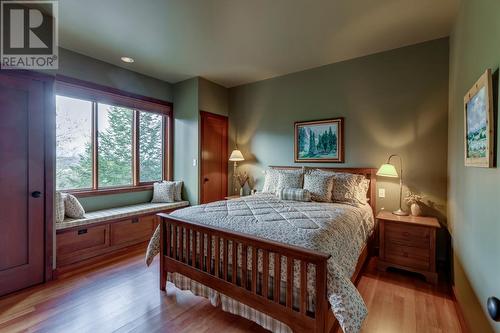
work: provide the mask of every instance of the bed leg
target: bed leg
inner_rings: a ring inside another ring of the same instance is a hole
[[[166,275],[164,261],[164,253],[165,231],[165,222],[158,216],[156,216],[157,221],[158,220],[160,228],[160,246],[159,257],[160,263],[159,267],[160,279],[160,290],[162,291],[166,291]]]

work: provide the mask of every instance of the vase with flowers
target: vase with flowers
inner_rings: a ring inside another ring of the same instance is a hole
[[[422,202],[423,196],[417,194],[410,191],[409,191],[407,196],[405,197],[405,201],[410,207],[412,217],[413,216],[419,216],[422,214],[422,210],[420,204]]]

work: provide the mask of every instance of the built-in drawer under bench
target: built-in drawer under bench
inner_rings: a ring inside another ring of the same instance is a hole
[[[85,219],[68,219],[61,223],[56,224],[56,258],[57,272],[66,271],[80,266],[127,247],[147,242],[158,224],[156,214],[160,212],[168,212],[190,205],[187,201],[168,204],[145,204],[129,206],[87,213]]]

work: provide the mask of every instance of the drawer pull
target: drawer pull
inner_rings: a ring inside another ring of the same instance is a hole
[[[139,219],[138,218],[134,218],[133,220],[132,218],[132,223],[134,224],[139,223]]]
[[[78,230],[78,235],[86,234],[88,231],[87,229],[82,229]]]

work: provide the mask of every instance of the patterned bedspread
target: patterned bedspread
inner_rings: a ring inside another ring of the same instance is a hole
[[[344,204],[288,201],[280,200],[275,195],[262,194],[231,200],[214,202],[208,204],[190,207],[175,211],[172,216],[199,223],[249,234],[259,237],[331,254],[328,264],[328,299],[334,313],[344,332],[358,332],[367,313],[366,307],[360,294],[350,280],[362,249],[373,230],[374,224],[373,214],[370,206],[366,205],[358,207]],[[160,233],[158,228],[150,242],[147,255],[147,263],[158,253]],[[308,290],[313,290],[313,286],[308,286]],[[314,272],[309,268],[308,275]],[[308,282],[315,279],[308,278]],[[274,272],[271,266],[270,273]]]

